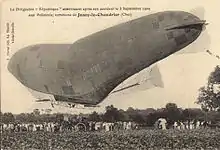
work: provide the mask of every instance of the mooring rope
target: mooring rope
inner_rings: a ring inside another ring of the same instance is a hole
[[[219,60],[220,60],[220,56],[215,54],[208,50],[206,50],[207,53],[212,56],[218,59]]]

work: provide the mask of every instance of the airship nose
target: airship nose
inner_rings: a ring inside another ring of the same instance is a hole
[[[22,63],[24,59],[24,52],[25,54],[27,50],[26,49],[28,48],[23,48],[25,49],[22,49],[16,52],[11,58],[8,63],[7,67],[8,71],[20,81],[24,80],[23,79],[22,70],[21,70],[23,66],[22,67]]]
[[[193,14],[187,12],[177,11],[178,12],[174,12],[172,13],[171,11],[171,15],[173,20],[176,20],[172,23],[167,25],[166,29],[170,30],[175,29],[185,29],[186,33],[190,32],[191,31],[200,33],[204,28],[207,24],[205,20],[201,19],[197,16]]]
[[[187,14],[183,15],[183,20],[182,18],[183,24],[184,24],[189,27],[199,30],[202,30],[200,31],[204,30],[206,25],[207,25],[206,20],[202,19],[204,18],[199,18],[199,17],[195,15],[190,13],[185,13]]]
[[[33,62],[33,57],[31,57],[32,52],[37,52],[39,48],[39,46],[35,45],[31,45],[33,46],[28,46],[17,51],[11,58],[8,63],[7,68],[10,73],[21,82],[24,83],[26,80],[26,73],[27,69],[31,62]],[[32,63],[31,65],[33,65]],[[31,61],[28,61],[29,60]]]
[[[180,31],[183,31],[184,35],[189,39],[194,40],[198,37],[203,30],[205,25],[206,25],[206,21],[204,20],[202,20],[198,17],[197,16],[187,12],[177,12],[175,17],[174,17],[176,21],[176,24],[172,25],[165,29],[169,30],[173,30],[176,29]]]
[[[17,79],[18,77],[18,72],[17,68],[19,65],[20,56],[19,58],[19,52],[18,52],[14,54],[9,61],[7,67],[10,73],[14,75]]]
[[[201,33],[201,32],[205,30],[206,22],[204,19],[203,21],[201,17],[200,19],[199,17],[195,15],[190,13],[185,13],[187,14],[183,15],[182,22],[182,26],[181,24],[180,28],[184,29],[184,32],[188,39],[191,39],[193,41],[198,38]]]

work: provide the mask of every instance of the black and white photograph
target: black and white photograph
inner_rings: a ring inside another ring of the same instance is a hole
[[[158,0],[138,0],[106,1],[96,0],[92,1],[86,0],[68,0],[64,1],[52,0],[45,1],[41,0],[2,0],[1,5],[1,39],[1,101],[0,118],[1,150],[122,150],[155,150],[159,149],[192,150],[215,150],[220,149],[220,44],[219,40],[220,28],[220,22],[218,18],[220,2],[216,0],[211,1],[199,0],[192,1]]]

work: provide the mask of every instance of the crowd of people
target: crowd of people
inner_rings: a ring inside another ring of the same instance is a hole
[[[29,132],[40,131],[53,132],[72,131],[107,131],[120,130],[124,130],[137,129],[138,127],[136,123],[132,122],[117,122],[113,123],[103,122],[83,122],[73,123],[66,121],[61,122],[63,123],[54,122],[35,124],[37,123],[15,123],[3,124],[5,123],[0,124],[0,131],[3,132]]]
[[[210,122],[205,121],[194,120],[190,121],[175,121],[170,128],[182,130],[187,129],[196,129],[201,128],[212,127],[212,123],[209,121]],[[161,118],[159,119],[155,122],[155,124],[156,128],[165,130],[166,129],[168,128],[166,119]],[[219,127],[215,125],[215,126],[213,125],[213,127]]]
[[[29,132],[40,131],[53,132],[74,131],[104,131],[123,130],[132,130],[137,129],[140,127],[137,123],[131,122],[121,122],[123,121],[111,123],[112,122],[95,122],[91,121],[85,122],[77,122],[63,121],[61,122],[51,122],[45,123],[47,122],[41,123],[11,123],[7,124],[1,123],[0,126],[0,131],[3,132]],[[178,121],[173,123],[172,126],[168,126],[167,120],[163,118],[159,118],[155,123],[155,127],[153,128],[165,130],[165,129],[171,129],[181,129],[179,130],[188,129],[197,129],[202,127],[206,127],[211,123],[204,121],[195,121],[197,120],[191,121],[183,121],[185,122]]]

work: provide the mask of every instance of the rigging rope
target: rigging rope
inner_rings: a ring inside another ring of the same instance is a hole
[[[207,50],[206,51],[207,53],[212,56],[218,59],[219,60],[220,60],[220,56],[212,53],[211,51]]]

